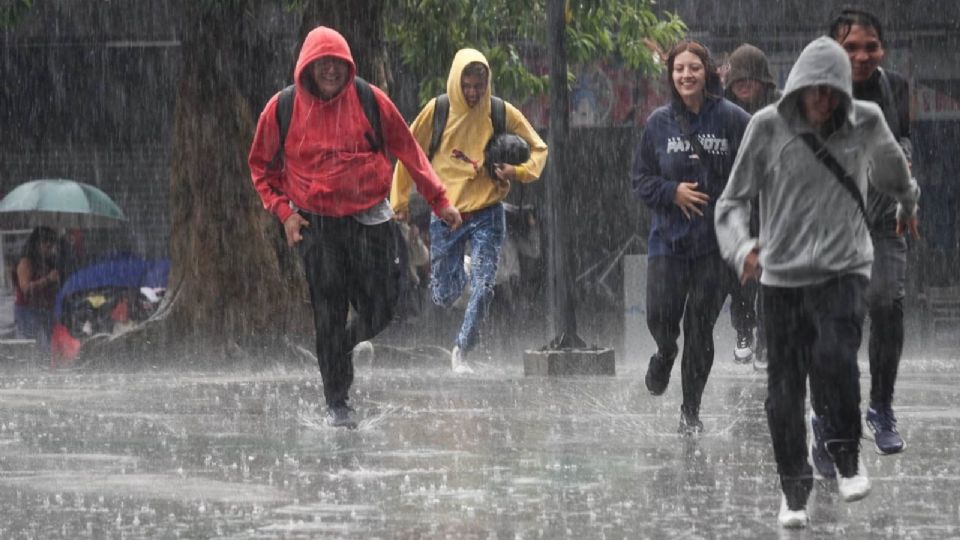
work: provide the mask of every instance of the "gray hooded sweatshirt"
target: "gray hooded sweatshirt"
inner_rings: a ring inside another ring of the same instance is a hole
[[[853,99],[850,62],[844,50],[832,39],[821,37],[807,45],[790,71],[781,101],[759,110],[749,123],[727,185],[716,205],[715,223],[719,246],[723,257],[741,275],[747,253],[759,246],[762,285],[779,287],[801,287],[819,284],[839,275],[854,273],[870,278],[873,253],[868,227],[854,198],[816,157],[799,135],[806,132],[817,133],[803,115],[800,102],[802,90],[808,86],[827,85],[840,92],[843,120],[838,129],[820,141],[855,181],[865,201],[868,183],[899,201],[898,218],[904,221],[915,213],[919,189],[911,178],[903,151],[888,127],[877,104]],[[758,194],[760,209],[760,239],[749,235],[750,201]]]

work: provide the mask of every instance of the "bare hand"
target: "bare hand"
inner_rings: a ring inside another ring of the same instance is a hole
[[[744,265],[743,272],[740,278],[741,285],[745,285],[752,280],[759,280],[762,272],[759,262],[759,248],[755,246],[747,255],[744,261]]]
[[[58,270],[55,269],[50,271],[46,277],[49,282],[52,283],[57,283],[60,281],[59,274]]]
[[[710,199],[708,195],[696,190],[698,182],[680,182],[677,188],[673,201],[681,210],[685,216],[690,220],[693,214],[703,217],[703,213],[701,208],[707,205]]]
[[[462,219],[460,213],[454,206],[451,205],[444,208],[440,211],[439,216],[452,230],[456,230],[462,225]]]
[[[516,180],[516,167],[512,165],[508,164],[501,163],[497,163],[494,167],[497,178],[504,181]]]
[[[394,216],[394,220],[402,222],[407,222],[409,217],[409,213],[406,211],[396,211]]]
[[[898,219],[896,226],[896,235],[901,236],[907,231],[909,231],[911,236],[914,240],[919,240],[920,238],[918,227],[918,219],[916,215],[912,215],[905,223]]]
[[[298,213],[295,212],[288,217],[284,222],[284,228],[287,241],[289,247],[292,247],[303,239],[301,232],[301,227],[309,227],[309,222],[302,216]]]

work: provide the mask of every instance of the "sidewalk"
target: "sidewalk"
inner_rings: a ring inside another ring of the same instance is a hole
[[[454,377],[447,368],[393,369],[359,367],[352,400],[362,424],[353,432],[324,426],[316,369],[277,368],[260,373],[67,373],[25,369],[0,371],[0,536],[62,538],[85,536],[283,538],[768,538],[783,535],[775,520],[780,497],[763,407],[764,375],[732,362],[719,343],[717,360],[703,400],[704,436],[690,440],[676,435],[680,399],[679,366],[664,397],[652,397],[644,389],[639,365],[619,364],[616,378],[524,378],[519,358],[497,359],[481,366],[477,376]],[[960,536],[960,461],[953,456],[960,443],[960,378],[956,357],[941,360],[905,357],[895,405],[908,449],[901,455],[879,457],[868,439],[861,443],[874,490],[864,502],[840,503],[834,481],[817,481],[810,504],[811,528],[788,537],[905,538],[955,538]]]

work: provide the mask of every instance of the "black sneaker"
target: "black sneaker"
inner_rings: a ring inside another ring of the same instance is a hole
[[[692,436],[701,433],[704,429],[703,424],[699,418],[698,412],[694,411],[690,411],[682,407],[678,431],[681,435]]]
[[[812,463],[820,476],[824,478],[834,478],[836,475],[836,467],[833,460],[826,447],[826,439],[824,433],[824,421],[816,416],[815,414],[811,414],[810,420],[813,439],[810,452]]]
[[[670,374],[670,367],[664,357],[659,352],[651,356],[645,378],[645,383],[648,390],[652,395],[658,396],[663,394],[666,390],[669,382]]]
[[[737,343],[734,352],[734,360],[738,363],[749,363],[753,358],[753,333],[750,329],[745,331],[737,330]]]
[[[332,427],[343,427],[349,429],[357,429],[357,423],[354,417],[354,409],[345,404],[336,404],[328,407],[326,420],[328,425]]]
[[[896,427],[897,421],[893,411],[889,405],[871,404],[866,415],[866,422],[873,432],[877,448],[880,453],[886,455],[900,453],[904,448],[905,444]]]

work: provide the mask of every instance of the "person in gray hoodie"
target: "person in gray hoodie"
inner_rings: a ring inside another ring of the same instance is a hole
[[[816,415],[827,419],[835,431],[826,446],[837,467],[839,495],[848,502],[867,496],[871,486],[858,452],[861,433],[859,373],[857,359],[866,307],[865,294],[870,279],[873,251],[863,206],[868,184],[898,200],[898,230],[908,227],[916,233],[916,206],[919,190],[909,174],[906,158],[877,105],[852,98],[851,66],[843,49],[831,38],[821,37],[808,44],[789,73],[782,100],[757,112],[749,124],[726,187],[717,204],[715,218],[718,241],[722,255],[744,281],[759,278],[768,351],[766,412],[783,495],[778,521],[785,527],[803,527],[807,524],[806,506],[814,474],[807,460],[806,429],[804,418],[806,378],[810,378],[811,405]],[[749,220],[752,200],[759,195],[760,238],[749,235]],[[826,166],[828,153],[839,167]],[[846,184],[841,181],[836,169],[845,170]]]

